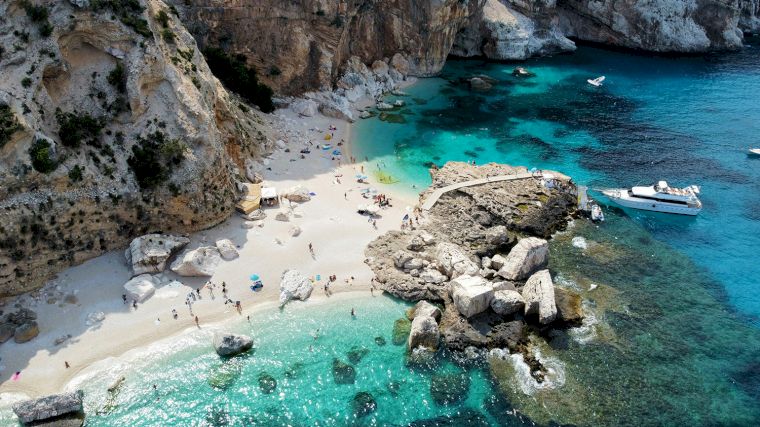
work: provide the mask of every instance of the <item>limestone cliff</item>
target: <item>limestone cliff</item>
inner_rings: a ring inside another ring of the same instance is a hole
[[[264,148],[259,115],[230,96],[210,72],[193,39],[167,5],[158,0],[132,1],[0,1],[0,106],[3,112],[3,137],[0,141],[0,296],[32,290],[57,271],[112,249],[124,247],[132,237],[150,231],[188,232],[208,227],[226,218],[231,213],[237,169],[244,167],[245,160]]]
[[[484,0],[358,0],[354,1],[298,0],[289,1],[271,0],[174,0],[174,4],[190,30],[202,45],[220,46],[232,53],[245,54],[250,64],[260,70],[262,80],[281,93],[295,94],[316,89],[328,89],[342,74],[349,59],[357,56],[365,65],[400,53],[408,59],[410,76],[427,76],[435,74],[442,68],[458,31],[468,24],[470,17],[481,8]]]

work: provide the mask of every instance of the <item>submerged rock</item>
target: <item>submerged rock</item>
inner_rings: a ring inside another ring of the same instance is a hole
[[[218,355],[225,357],[231,357],[245,352],[249,350],[253,347],[253,341],[249,336],[229,333],[216,332],[214,336],[213,341],[214,348]]]
[[[458,374],[436,374],[431,377],[430,391],[433,401],[440,405],[451,405],[466,400],[470,385],[470,378],[465,372]]]
[[[352,401],[352,405],[354,414],[357,418],[360,418],[368,415],[374,412],[377,408],[377,404],[373,396],[368,392],[358,392],[354,397]]]
[[[261,372],[258,377],[258,381],[259,387],[262,392],[266,394],[270,394],[274,392],[277,386],[277,382],[275,378],[266,372]]]
[[[377,337],[376,336],[374,340],[377,346],[382,346],[386,345],[386,340],[384,337],[380,336]]]
[[[508,348],[509,350],[514,352],[518,350],[521,345],[525,344],[527,339],[524,322],[520,320],[511,321],[499,324],[493,327],[491,331],[487,335],[488,343],[488,347],[493,348]]]
[[[242,369],[242,365],[239,359],[229,359],[212,369],[207,380],[209,385],[213,388],[221,390],[224,390],[231,386],[240,375]]]
[[[426,316],[420,315],[415,317],[412,322],[410,332],[407,343],[407,347],[410,351],[420,346],[433,351],[437,349],[440,338],[440,334],[438,326],[435,319],[431,316]]]
[[[555,300],[557,311],[557,320],[567,323],[574,324],[580,323],[583,319],[582,299],[580,295],[570,290],[558,287],[554,287],[554,292]]]
[[[16,327],[13,335],[15,343],[24,343],[29,341],[36,337],[39,333],[39,327],[36,321],[29,321]]]
[[[188,238],[176,236],[160,234],[149,234],[133,239],[125,253],[126,259],[132,270],[132,275],[135,276],[150,273],[159,273],[164,271],[166,262],[173,254],[181,249],[191,241]]]
[[[354,384],[356,375],[355,368],[351,365],[343,362],[336,358],[333,361],[332,369],[334,380],[336,384]]]
[[[405,318],[401,318],[394,321],[393,332],[393,336],[392,341],[394,345],[401,345],[407,342],[407,339],[411,330],[411,321]]]
[[[462,426],[473,427],[488,427],[491,425],[482,413],[476,410],[470,408],[466,408],[451,415],[443,415],[438,417],[413,421],[406,426],[409,427],[458,427]]]
[[[359,363],[370,351],[369,349],[362,347],[360,348],[354,347],[347,353],[347,357],[350,363],[355,365]]]

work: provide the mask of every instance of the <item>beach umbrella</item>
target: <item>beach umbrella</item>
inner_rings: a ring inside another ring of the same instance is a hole
[[[254,274],[250,276],[250,280],[255,281],[261,280],[260,279],[259,275]]]

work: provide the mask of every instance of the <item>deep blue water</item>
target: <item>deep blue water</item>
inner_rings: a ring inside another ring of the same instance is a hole
[[[354,426],[400,426],[423,420],[427,426],[508,426],[569,424],[619,426],[751,426],[760,425],[760,301],[757,291],[760,241],[760,161],[746,157],[747,146],[760,146],[760,49],[753,47],[736,54],[678,59],[632,55],[582,47],[575,55],[529,61],[526,65],[538,75],[524,81],[511,76],[511,65],[451,60],[439,78],[426,79],[407,89],[406,106],[384,122],[376,118],[358,122],[354,130],[358,154],[395,180],[394,189],[413,192],[430,182],[426,166],[451,160],[493,161],[561,171],[592,187],[625,186],[665,179],[676,185],[701,184],[705,209],[696,219],[606,208],[607,221],[599,227],[582,220],[550,241],[550,268],[559,286],[573,288],[583,296],[586,319],[582,327],[555,331],[533,341],[551,372],[547,384],[536,384],[515,359],[465,367],[443,353],[430,368],[408,364],[404,345],[392,345],[394,320],[403,317],[407,305],[383,296],[320,305],[291,304],[283,311],[265,310],[230,328],[253,335],[257,349],[246,357],[223,361],[210,348],[210,330],[197,331],[131,358],[112,362],[112,367],[84,381],[88,426]],[[466,384],[458,402],[436,403],[431,392],[433,376],[439,374],[465,374]],[[499,80],[489,93],[472,93],[460,79],[483,73]],[[353,384],[336,384],[332,369],[335,358],[354,366],[356,377]],[[370,392],[377,404],[375,412],[361,416],[352,402],[358,392]],[[128,378],[119,394],[111,397],[104,389],[121,372]],[[606,74],[606,85],[596,90],[585,84],[586,78]],[[0,423],[13,424],[9,410],[0,408]],[[585,250],[571,243],[578,236],[586,239]],[[348,306],[357,308],[358,318],[348,316]],[[264,373],[277,383],[270,392]]]

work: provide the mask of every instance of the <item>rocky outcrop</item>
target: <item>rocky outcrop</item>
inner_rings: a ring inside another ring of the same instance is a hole
[[[466,253],[457,245],[445,242],[441,242],[436,247],[436,258],[439,263],[447,275],[452,278],[455,278],[462,275],[473,275],[478,273],[479,269],[478,265],[470,259]]]
[[[214,246],[204,246],[193,250],[189,250],[178,256],[171,266],[171,270],[182,276],[212,276],[221,261],[221,256],[219,250]]]
[[[239,254],[237,249],[233,242],[229,239],[221,239],[216,241],[215,245],[219,252],[222,259],[227,260],[231,260],[237,258]]]
[[[514,290],[498,290],[494,292],[493,300],[492,298],[490,305],[493,311],[498,314],[507,316],[522,311],[526,303],[520,293]]]
[[[468,57],[473,56],[484,56],[488,58],[500,60],[523,60],[533,57],[565,52],[571,52],[575,50],[575,44],[561,33],[557,25],[557,17],[548,17],[542,13],[533,14],[529,17],[515,9],[509,0],[486,0],[483,9],[472,19],[471,23],[458,34],[451,53],[458,56]]]
[[[13,410],[22,424],[27,425],[51,425],[82,425],[84,416],[83,409],[83,392],[79,390],[76,391],[47,396],[36,399],[22,401],[12,405]],[[79,421],[76,423],[69,418],[72,414]],[[63,417],[67,417],[68,422],[61,419]]]
[[[437,350],[440,337],[440,334],[437,322],[432,316],[420,315],[415,317],[411,324],[411,328],[407,343],[407,347],[410,351],[420,347],[433,351]]]
[[[756,34],[760,33],[760,0],[739,0],[740,15],[739,18],[739,28],[744,32],[750,34]]]
[[[0,2],[0,47],[18,46],[13,52],[7,48],[0,63],[0,104],[7,105],[18,123],[18,129],[0,149],[0,297],[33,290],[58,271],[109,251],[126,247],[135,237],[159,230],[171,234],[182,234],[204,229],[223,221],[232,213],[236,197],[235,180],[240,180],[245,160],[267,151],[269,130],[262,124],[261,114],[228,93],[211,73],[193,38],[162,0],[144,0],[126,5],[127,11],[113,11],[107,2],[89,2],[89,6],[78,7],[67,1],[31,2],[45,8],[50,31],[31,21],[17,1]],[[152,143],[165,151],[150,162]],[[162,11],[167,13],[166,29],[155,17]],[[151,150],[129,162],[136,149]]]
[[[29,341],[34,338],[39,334],[39,326],[36,321],[37,315],[34,311],[24,308],[22,308],[17,311],[3,315],[0,319],[0,344],[14,338],[15,343],[23,343]]]
[[[280,285],[280,295],[279,300],[281,307],[294,298],[303,301],[309,298],[313,289],[313,284],[308,277],[295,270],[285,270],[282,275]]]
[[[656,0],[641,1],[635,0],[603,0],[599,1],[579,0],[557,1],[557,13],[561,30],[567,36],[603,44],[659,52],[702,52],[714,50],[737,49],[742,46],[742,34],[738,27],[740,12],[738,0],[686,0],[682,1]]]
[[[436,322],[440,320],[441,316],[441,312],[439,308],[432,304],[427,301],[419,301],[415,306],[410,309],[408,317],[412,320],[419,316],[428,316],[434,318]]]
[[[498,275],[508,280],[523,280],[539,269],[545,266],[548,261],[548,241],[533,237],[527,237],[519,240],[518,244],[514,247],[505,258],[502,266],[498,271]]]
[[[557,308],[555,298],[554,286],[550,274],[548,270],[542,270],[533,274],[527,281],[522,290],[522,296],[525,301],[525,315],[537,314],[540,324],[548,324],[555,320],[557,316]]]
[[[580,295],[573,291],[559,287],[554,287],[555,298],[555,302],[557,309],[557,320],[570,324],[578,324],[582,321],[583,317],[582,299]]]
[[[451,297],[459,313],[468,318],[483,312],[489,308],[494,294],[493,287],[483,277],[463,275],[451,281]]]
[[[126,282],[123,287],[129,301],[135,301],[138,303],[142,303],[154,295],[157,282],[154,277],[148,274],[144,274],[135,277]]]
[[[231,357],[249,351],[253,346],[253,341],[249,336],[229,333],[218,332],[214,334],[213,345],[218,355],[224,357]]]
[[[125,252],[127,263],[131,266],[133,276],[148,274],[160,273],[164,271],[167,260],[176,252],[188,244],[191,241],[185,237],[157,234],[149,234],[137,238],[132,241]]]

